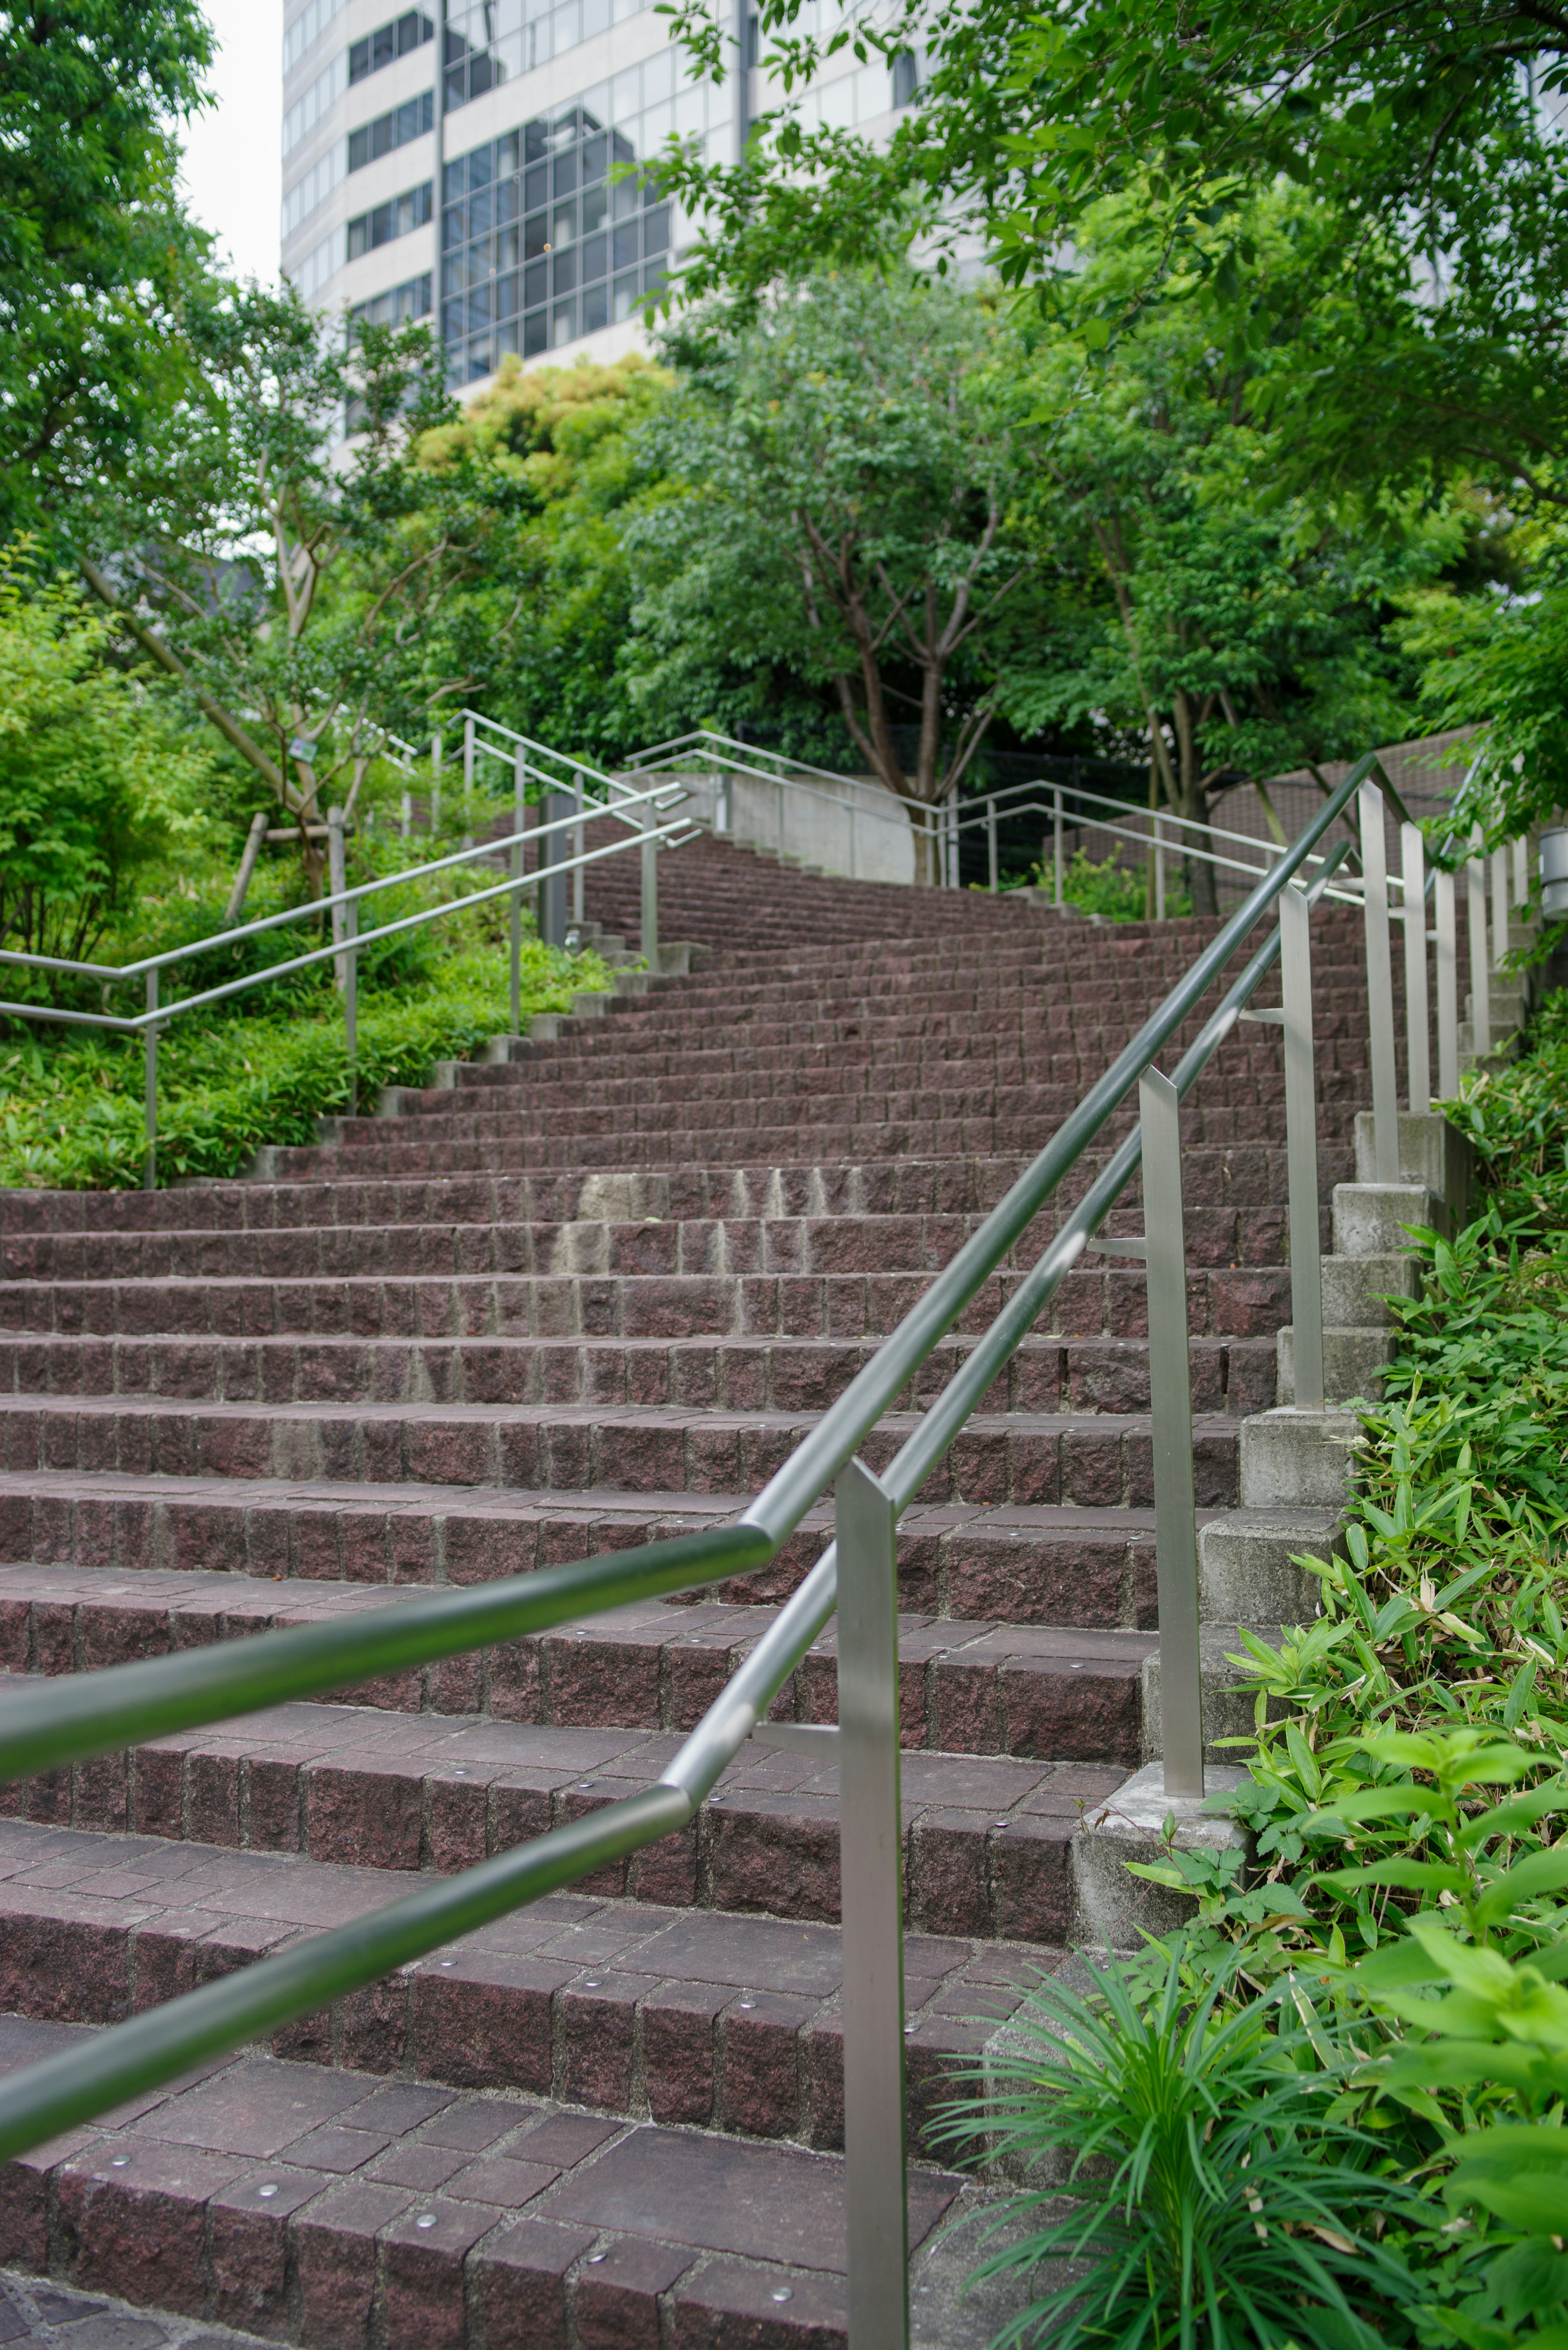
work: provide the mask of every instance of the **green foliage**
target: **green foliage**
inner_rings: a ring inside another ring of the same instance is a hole
[[[1305,2338],[1355,2350],[1408,2336],[1400,2316],[1413,2297],[1408,2270],[1378,2244],[1377,2230],[1394,2211],[1414,2214],[1416,2198],[1375,2172],[1379,2140],[1336,2116],[1334,2103],[1357,2057],[1341,2025],[1317,2012],[1299,1983],[1282,1995],[1226,2007],[1224,1970],[1196,1994],[1178,1950],[1141,1990],[1120,1970],[1091,1968],[1088,1999],[1053,1981],[1034,1988],[1014,2019],[1014,2047],[991,2064],[986,2094],[950,2109],[947,2142],[992,2158],[1047,2167],[1053,2183],[1009,2203],[1004,2227],[1036,2214],[1041,2222],[982,2261],[977,2277],[1045,2267],[1046,2290],[1002,2332],[995,2349],[1048,2339],[1055,2350],[1155,2350],[1158,2345],[1282,2345]],[[1049,2263],[1073,2263],[1053,2286]]]
[[[26,952],[86,960],[146,868],[176,850],[198,847],[211,831],[200,806],[212,764],[203,743],[177,724],[175,712],[106,661],[108,628],[70,586],[32,577],[30,546],[19,541],[0,567],[0,944]],[[19,972],[6,985],[28,984]]]
[[[192,372],[181,323],[186,301],[200,283],[207,240],[187,219],[175,193],[175,124],[201,102],[201,74],[213,57],[212,34],[194,0],[56,0],[56,5],[0,11],[0,544],[25,527],[61,538],[164,428]]]
[[[1063,898],[1084,912],[1116,923],[1151,920],[1145,870],[1126,865],[1116,851],[1097,864],[1080,847],[1064,868]],[[1024,880],[1013,885],[1054,889],[1054,867],[1044,858],[1032,868]],[[1167,887],[1166,915],[1171,919],[1191,912],[1191,899],[1174,887]]]
[[[1037,623],[1036,556],[1021,528],[1017,504],[1038,463],[1012,332],[990,304],[907,271],[802,277],[762,309],[717,307],[688,319],[668,343],[685,386],[649,431],[648,448],[668,487],[640,508],[627,535],[639,588],[628,687],[661,733],[750,678],[760,702],[780,670],[830,696],[867,767],[904,801],[931,806],[963,774],[994,712],[1006,650]],[[919,729],[916,756],[904,758],[892,731],[908,722]]]
[[[436,640],[421,651],[429,698],[460,670],[459,647],[489,712],[542,741],[578,749],[599,763],[612,762],[636,746],[645,724],[628,691],[625,662],[635,591],[625,537],[641,501],[662,494],[659,471],[646,452],[646,428],[670,399],[670,378],[635,353],[610,366],[523,369],[507,357],[491,390],[455,421],[425,433],[418,462],[443,488],[466,480],[470,495],[494,503],[514,517],[507,558],[448,601]],[[514,611],[521,598],[528,626],[517,629]]]
[[[1495,1076],[1482,1071],[1466,1080],[1458,1101],[1446,1106],[1449,1117],[1475,1145],[1481,1179],[1501,1221],[1499,1231],[1526,1252],[1520,1278],[1529,1278],[1531,1244],[1568,1230],[1568,990],[1548,996],[1532,1021],[1528,1054]]]
[[[341,1012],[325,979],[297,985],[289,1010],[193,1014],[166,1028],[160,1047],[159,1179],[234,1176],[263,1143],[307,1144],[315,1140],[317,1119],[348,1107],[348,1066]],[[143,1149],[140,1051],[97,1037],[49,1049],[31,1035],[0,1042],[0,1184],[81,1190],[132,1187],[140,1180]],[[426,984],[362,993],[358,1022],[358,1085],[362,1109],[383,1086],[421,1084],[435,1059],[468,1057],[511,1021],[506,965],[493,945],[471,945],[443,957]],[[607,984],[607,973],[591,953],[574,958],[525,940],[523,961],[523,1014],[568,1010],[574,991]]]

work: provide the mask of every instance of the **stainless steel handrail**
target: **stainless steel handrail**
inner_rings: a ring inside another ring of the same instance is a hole
[[[472,1928],[683,1827],[747,1736],[763,1731],[767,1704],[830,1617],[846,1575],[863,1599],[876,1584],[885,1627],[889,1620],[892,1527],[1100,1227],[1139,1163],[1142,1128],[1127,1137],[898,1451],[881,1482],[855,1462],[856,1451],[1114,1116],[1257,924],[1309,860],[1327,827],[1378,769],[1370,754],[1219,931],[1133,1039],[755,1500],[731,1526],[618,1554],[598,1571],[667,1589],[701,1586],[773,1558],[827,1485],[837,1482],[836,1537],[657,1783],[360,1920],[203,1987],[12,2077],[0,2088],[0,2154],[16,2153],[78,2119],[421,1956]],[[171,1701],[190,1720],[221,1720],[254,1708],[260,1670],[272,1688],[296,1659],[318,1690],[336,1669],[320,1653],[320,1627],[309,1627],[141,1665],[120,1666],[18,1698],[0,1727],[0,1772],[58,1766],[141,1734]],[[879,2003],[854,1990],[855,2031],[845,2045],[850,2257],[864,2306],[866,2206],[883,2207],[903,2165],[900,1996],[896,1982]],[[840,1729],[861,1724],[844,1753],[861,1753],[869,1719],[890,1725],[889,1770],[844,1774],[840,1806],[846,1847],[898,1852],[896,1657],[861,1644],[861,1679],[845,1690]],[[453,1653],[529,1604],[526,1576],[481,1594],[438,1595],[373,1613],[355,1627],[371,1646],[422,1610],[437,1653]],[[1280,928],[1261,945],[1179,1062],[1167,1097],[1187,1093],[1282,949]],[[864,1920],[864,1885],[843,1883],[846,1959]],[[902,2295],[902,2266],[883,2249],[883,2300]],[[364,1676],[364,1654],[344,1657],[338,1686]]]

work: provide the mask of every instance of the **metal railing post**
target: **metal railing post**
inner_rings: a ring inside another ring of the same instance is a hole
[[[1288,884],[1279,900],[1282,945],[1282,989],[1294,1393],[1296,1406],[1316,1410],[1324,1402],[1324,1360],[1320,1226],[1311,967],[1310,910],[1303,892]]]
[[[1484,864],[1480,854],[1472,855],[1467,865],[1469,940],[1471,993],[1472,1052],[1480,1056],[1490,1053],[1490,963],[1487,950],[1487,924]],[[1480,844],[1480,827],[1475,832],[1475,844]]]
[[[520,967],[522,927],[521,923],[524,868],[524,844],[520,837],[514,840],[510,859],[512,876],[516,885],[508,899],[509,926],[510,1034],[520,1035],[521,1003]],[[514,833],[520,836],[524,828],[526,806],[526,778],[524,754],[520,747],[514,755]]]
[[[345,871],[344,814],[341,806],[332,806],[327,811],[329,893],[336,899],[346,888]],[[335,947],[341,945],[345,933],[345,907],[336,903],[331,910],[332,940]],[[347,983],[347,958],[340,954],[334,961],[335,982],[339,993],[344,993]]]
[[[1412,1113],[1426,1114],[1430,1109],[1430,1024],[1427,948],[1424,837],[1417,825],[1407,822],[1401,826],[1408,1107]]]
[[[1063,799],[1060,785],[1054,788],[1054,901],[1055,909],[1059,911],[1064,908],[1064,882]]]
[[[402,838],[406,839],[410,837],[412,817],[412,802],[410,794],[405,790],[400,796],[400,834]]]
[[[538,923],[541,939],[551,948],[564,949],[567,924],[567,875],[562,870],[550,871],[538,884]],[[545,794],[540,812],[543,826],[563,826],[572,813],[572,797],[565,791],[551,787]],[[564,861],[568,853],[563,845],[569,836],[564,830],[551,831],[540,848],[541,868],[545,868]]]
[[[472,795],[474,788],[475,764],[475,722],[472,714],[467,714],[464,723],[463,761],[463,785],[465,797]]]
[[[987,820],[989,887],[991,894],[997,894],[999,889],[999,873],[996,806],[994,797],[987,797]]]
[[[1397,1184],[1399,1163],[1392,980],[1383,793],[1370,779],[1360,786],[1359,802],[1365,932],[1368,994],[1369,1036],[1375,1139],[1376,1180],[1380,1184]]]
[[[658,842],[649,837],[657,825],[657,816],[651,806],[646,806],[640,814],[645,837],[641,845],[640,902],[640,944],[643,956],[650,971],[658,969],[659,938],[658,872]]]
[[[573,795],[576,821],[572,836],[574,856],[580,858],[586,852],[585,794],[584,776],[578,769],[573,775]],[[580,863],[572,875],[572,922],[580,927],[585,920],[586,874]]]
[[[443,744],[441,733],[438,732],[432,735],[431,745],[432,781],[429,827],[430,834],[433,837],[439,833],[441,827],[441,776],[443,758]]]
[[[348,1084],[348,1117],[358,1116],[357,1049],[358,903],[350,903],[344,909],[346,951],[341,959],[344,968],[344,1010]]]
[[[1164,1783],[1166,1796],[1201,1796],[1204,1792],[1201,1673],[1181,1162],[1179,1100],[1174,1085],[1158,1071],[1150,1068],[1139,1084],[1157,1554]]]
[[[1522,835],[1512,843],[1512,902],[1515,909],[1526,905],[1530,894],[1529,846],[1528,837]]]
[[[144,1033],[144,1128],[146,1147],[144,1156],[143,1188],[151,1191],[156,1186],[158,1025],[156,1020],[151,1018]],[[154,970],[147,973],[145,984],[146,1008],[149,1014],[156,1014],[159,1003],[159,973]]]
[[[1490,859],[1491,874],[1492,962],[1494,967],[1501,966],[1509,951],[1508,936],[1509,931],[1508,850],[1501,847],[1493,852]]]
[[[849,2342],[853,2350],[907,2350],[909,2324],[901,1851],[895,1503],[884,1487],[857,1458],[839,1474],[835,1486],[835,1527],[837,1548],[837,1645],[845,2173]]]
[[[1435,876],[1434,891],[1436,941],[1435,954],[1438,1038],[1438,1095],[1442,1099],[1453,1099],[1459,1089],[1457,930],[1454,874],[1439,869]]]
[[[1164,854],[1164,837],[1160,816],[1157,814],[1154,818],[1155,920],[1162,922],[1167,917],[1167,876]]]

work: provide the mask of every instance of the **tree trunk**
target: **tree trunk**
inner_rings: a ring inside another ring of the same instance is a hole
[[[1207,793],[1203,787],[1194,713],[1186,693],[1179,690],[1174,695],[1172,715],[1178,750],[1178,780],[1180,804],[1179,813],[1194,823],[1208,824]],[[1215,919],[1219,913],[1215,867],[1204,858],[1189,855],[1185,861],[1189,891],[1195,913]],[[1211,837],[1201,845],[1212,847]]]

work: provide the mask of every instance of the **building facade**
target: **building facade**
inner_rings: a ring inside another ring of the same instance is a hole
[[[655,159],[670,135],[700,136],[711,161],[738,159],[750,119],[772,102],[764,76],[752,64],[716,85],[689,73],[651,0],[437,0],[389,16],[388,0],[288,0],[284,35],[282,268],[312,307],[383,320],[430,319],[442,344],[453,389],[482,386],[509,352],[524,359],[616,357],[644,341],[641,305],[671,268],[690,227],[651,179],[615,178],[614,166]],[[845,52],[803,99],[802,118],[882,135],[912,93],[913,74]],[[726,0],[733,56],[756,49],[755,26],[743,0]]]

